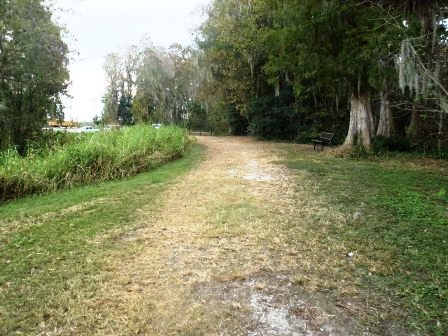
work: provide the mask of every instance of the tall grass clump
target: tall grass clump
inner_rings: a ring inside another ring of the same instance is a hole
[[[176,127],[165,127],[158,130],[146,125],[138,125],[120,130],[88,134],[79,134],[70,141],[43,151],[31,151],[24,157],[20,156],[15,149],[0,153],[0,202],[36,193],[40,193],[113,179],[119,179],[152,169],[166,162],[182,156],[189,146],[190,140],[184,130]]]

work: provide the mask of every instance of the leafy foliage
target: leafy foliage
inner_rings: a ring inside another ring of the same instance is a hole
[[[283,90],[279,97],[267,96],[255,99],[248,107],[247,114],[250,126],[249,127],[250,134],[259,137],[267,139],[284,139],[293,140],[296,136],[297,113],[293,106],[294,99],[291,88],[290,90]]]
[[[104,68],[108,79],[108,85],[104,98],[103,121],[127,125],[137,122],[145,122],[178,124],[185,126],[188,115],[193,113],[188,109],[196,94],[197,84],[196,77],[198,73],[193,51],[188,48],[183,48],[178,44],[172,45],[168,50],[155,46],[149,41],[144,41],[140,47],[134,46],[130,48],[122,54],[114,53],[108,55]]]
[[[294,115],[288,131],[273,130],[274,137],[309,139],[312,135],[325,130],[335,132],[340,143],[348,129],[349,116],[358,113],[348,106],[351,98],[368,97],[365,109],[375,123],[368,132],[357,133],[349,138],[370,137],[364,143],[371,143],[370,138],[376,134],[387,137],[407,137],[415,149],[423,142],[425,149],[446,147],[446,124],[439,115],[444,112],[444,100],[439,97],[446,83],[446,76],[444,64],[446,29],[444,22],[446,1],[420,2],[404,1],[400,4],[387,1],[304,1],[292,0],[284,1],[214,0],[208,11],[208,19],[201,28],[198,44],[203,54],[203,66],[210,74],[208,80],[201,83],[202,99],[225,115],[228,110],[222,106],[234,107],[242,117],[247,117],[252,134],[268,138],[272,137],[262,124],[283,127],[285,115]],[[276,99],[283,90],[293,87],[294,97],[285,108],[279,108]],[[409,64],[408,59],[419,66],[408,66],[406,90],[398,91],[403,64]],[[422,87],[425,76],[437,80],[426,86],[426,97],[412,95],[415,85]],[[413,41],[413,56],[406,59],[403,55],[403,41]],[[411,101],[418,102],[419,110],[404,108]],[[425,114],[431,116],[418,124]],[[439,98],[440,104],[433,104]]]
[[[59,97],[66,89],[68,79],[67,62],[68,48],[61,38],[61,29],[52,20],[51,10],[40,0],[9,0],[0,4],[0,125],[0,150],[15,144],[21,154],[25,151],[27,139],[32,137],[39,132],[46,120],[48,113],[60,117],[62,113]]]
[[[120,100],[118,108],[118,120],[120,124],[128,126],[133,125],[134,122],[133,118],[132,109],[132,98],[124,95],[120,97]]]

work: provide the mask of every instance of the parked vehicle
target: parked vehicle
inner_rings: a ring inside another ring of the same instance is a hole
[[[81,133],[95,132],[99,132],[100,130],[97,128],[92,127],[94,126],[84,126],[80,128],[79,131]]]

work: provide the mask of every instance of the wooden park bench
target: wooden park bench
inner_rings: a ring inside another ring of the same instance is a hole
[[[334,137],[334,133],[332,133],[322,132],[319,137],[319,139],[313,139],[312,141],[314,145],[314,150],[316,150],[316,146],[319,148],[320,145],[322,151],[325,144],[326,145],[330,145]]]

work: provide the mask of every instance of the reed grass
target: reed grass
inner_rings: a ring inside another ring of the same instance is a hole
[[[74,137],[69,141],[59,145],[53,145],[47,149],[32,150],[24,157],[20,156],[15,149],[0,153],[0,202],[36,193],[43,193],[108,180],[125,178],[154,168],[166,162],[182,156],[189,146],[190,140],[184,130],[176,127],[165,127],[158,130],[146,125],[139,125],[119,130],[89,134],[81,134]]]

